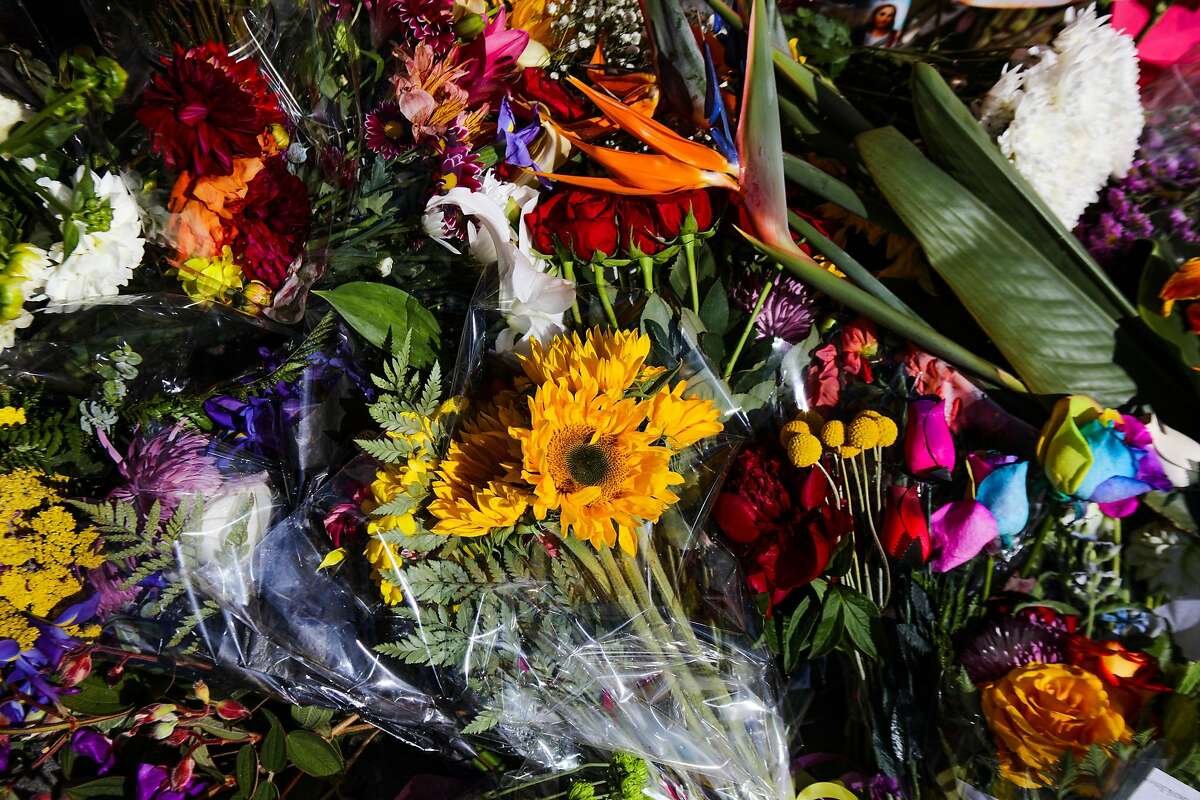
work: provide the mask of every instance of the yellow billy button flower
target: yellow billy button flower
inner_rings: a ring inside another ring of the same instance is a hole
[[[880,435],[879,426],[875,420],[864,414],[860,414],[851,421],[847,431],[847,441],[850,446],[860,449],[869,449],[874,447],[879,443]]]
[[[807,433],[803,433],[794,436],[787,442],[787,452],[789,459],[793,465],[799,468],[810,467],[818,462],[823,452],[821,442],[817,437]]]
[[[787,447],[792,438],[799,435],[811,435],[812,433],[808,422],[802,419],[794,419],[783,426],[778,437],[782,446]]]
[[[830,449],[835,449],[841,447],[845,442],[845,425],[840,421],[834,420],[825,424],[821,431],[820,438],[823,444]]]
[[[848,459],[853,458],[861,454],[862,448],[851,445],[843,445],[839,448],[837,448],[839,456],[843,459]]]

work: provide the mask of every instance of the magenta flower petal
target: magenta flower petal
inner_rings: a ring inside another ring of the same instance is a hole
[[[911,473],[917,476],[927,476],[940,470],[953,471],[956,455],[955,445],[945,415],[945,404],[943,400],[920,398],[909,403],[904,445],[906,462]]]
[[[934,572],[946,572],[961,565],[980,553],[983,548],[998,536],[998,526],[995,518],[986,506],[972,498],[947,504],[935,511],[931,518],[931,533],[934,544],[940,551],[931,564]]]

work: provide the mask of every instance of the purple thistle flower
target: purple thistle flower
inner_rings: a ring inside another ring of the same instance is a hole
[[[755,324],[756,338],[761,339],[778,338],[793,344],[800,342],[807,336],[813,325],[815,300],[812,293],[804,284],[788,275],[779,274],[772,289],[766,298]],[[767,273],[761,272],[745,276],[746,280],[737,282],[731,289],[731,296],[735,303],[747,313],[751,314],[767,278]]]
[[[155,501],[161,502],[164,513],[171,513],[186,496],[210,494],[222,485],[223,479],[215,461],[209,453],[209,437],[187,429],[182,422],[150,436],[136,435],[123,459],[110,444],[108,448],[127,484],[113,489],[108,498],[133,502],[144,511],[149,510]]]
[[[980,684],[998,679],[1017,667],[1033,663],[1058,663],[1063,660],[1066,647],[1062,632],[1039,625],[1019,617],[1010,617],[988,623],[967,641],[966,645],[960,649],[959,660],[973,682]]]

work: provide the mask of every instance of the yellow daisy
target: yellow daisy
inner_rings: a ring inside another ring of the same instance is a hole
[[[523,425],[525,420],[516,406],[517,394],[504,392],[463,421],[437,471],[431,487],[435,498],[427,509],[439,520],[433,529],[434,533],[464,536],[483,536],[492,529],[514,525],[529,506],[528,489],[520,485],[521,444],[509,434],[510,427]]]
[[[656,522],[666,508],[679,500],[669,487],[683,483],[683,478],[670,470],[671,449],[654,444],[660,435],[643,429],[648,404],[612,396],[596,381],[583,379],[584,386],[573,390],[571,378],[541,384],[530,402],[529,428],[513,428],[511,432],[523,452],[523,478],[533,486],[533,511],[540,520],[551,510],[559,510],[561,529],[597,547],[618,545],[631,555],[637,551],[636,528],[644,522]]]

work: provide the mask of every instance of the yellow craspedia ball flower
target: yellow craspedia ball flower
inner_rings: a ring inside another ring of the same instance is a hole
[[[898,427],[895,421],[887,416],[881,416],[876,420],[879,430],[879,437],[878,446],[883,447],[888,447],[894,444],[898,438]]]
[[[841,447],[845,442],[845,424],[838,420],[834,420],[825,424],[822,429],[820,435],[820,439],[825,446],[834,449]]]
[[[1076,758],[1082,758],[1093,745],[1105,747],[1113,743],[1131,741],[1131,733],[1120,711],[1097,676],[1077,666],[1033,663],[1013,670],[982,688],[981,706],[998,748],[1001,775],[1024,789],[1051,785],[1064,754],[1069,751]]]
[[[878,443],[880,436],[879,426],[875,420],[861,413],[853,419],[847,430],[847,441],[851,446],[862,449],[871,449]]]
[[[822,445],[818,438],[808,433],[801,433],[792,437],[787,444],[787,451],[789,459],[793,465],[799,468],[810,467],[818,462],[822,453]]]
[[[802,419],[794,419],[783,426],[780,432],[779,437],[780,444],[787,447],[791,439],[799,434],[812,434],[808,422]]]
[[[825,421],[821,414],[815,410],[803,410],[798,413],[797,419],[807,422],[809,427],[809,431],[814,435],[819,436],[825,424]]]
[[[840,457],[844,459],[848,459],[856,457],[862,452],[862,448],[851,445],[844,445],[839,448],[838,449]]]

